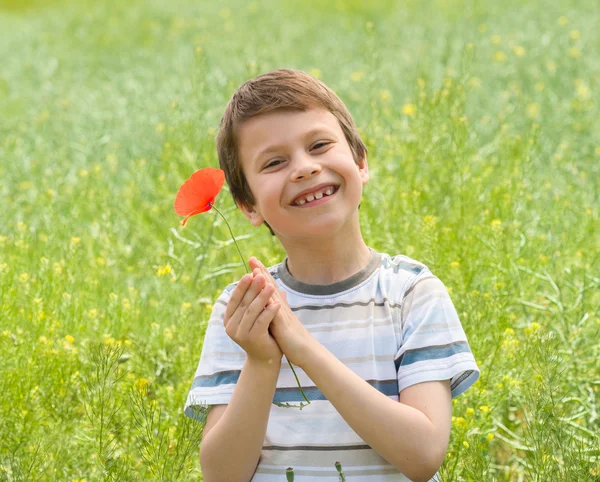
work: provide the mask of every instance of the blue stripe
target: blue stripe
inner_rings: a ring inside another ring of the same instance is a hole
[[[448,358],[458,353],[471,352],[468,343],[464,341],[460,341],[452,344],[441,346],[436,346],[421,348],[413,350],[408,350],[401,355],[395,362],[396,370],[398,370],[400,366],[406,366],[421,361],[437,359]]]
[[[300,402],[305,401],[298,387],[289,388],[277,389],[273,401],[280,403],[291,402]],[[398,396],[398,384],[396,379],[388,381],[366,381],[372,386],[382,393],[387,396]],[[309,401],[322,400],[327,400],[321,391],[316,387],[302,388]]]
[[[240,375],[240,371],[232,371],[218,373],[212,376],[200,377],[193,381],[192,389],[203,387],[214,387],[227,384],[236,384]],[[298,387],[291,387],[287,388],[277,388],[273,400],[280,403],[305,401]],[[398,396],[398,388],[397,379],[388,381],[368,381],[368,383],[382,393],[388,396]],[[310,401],[319,400],[326,400],[326,398],[320,390],[316,387],[302,387],[306,396]]]
[[[215,387],[221,385],[232,384],[236,384],[239,378],[241,371],[229,371],[227,372],[221,372],[211,376],[205,376],[199,377],[195,379],[192,385],[192,389],[200,387]]]

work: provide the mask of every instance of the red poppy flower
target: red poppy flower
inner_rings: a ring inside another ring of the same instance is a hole
[[[198,170],[180,187],[174,203],[174,208],[177,214],[187,217],[181,222],[184,227],[188,218],[194,215],[210,210],[225,181],[224,170],[209,167]]]

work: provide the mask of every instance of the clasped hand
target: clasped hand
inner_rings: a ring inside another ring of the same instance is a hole
[[[311,344],[316,341],[290,309],[284,292],[277,289],[276,283],[266,268],[253,256],[249,261],[253,273],[244,275],[232,293],[230,300],[225,311],[224,324],[227,335],[245,350],[249,359],[270,364],[281,360],[282,354],[292,363],[300,367],[303,366],[310,352]]]

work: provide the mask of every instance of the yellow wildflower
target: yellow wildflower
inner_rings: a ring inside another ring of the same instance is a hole
[[[75,338],[74,337],[70,335],[66,335],[65,338],[65,339],[68,343],[72,343],[71,344],[75,342]]]
[[[169,264],[165,264],[167,265],[158,268],[157,271],[158,276],[163,276],[171,273],[172,269],[170,265]]]
[[[479,407],[479,410],[483,413],[488,413],[490,411],[490,407],[485,405],[483,405]]]
[[[463,445],[465,448],[469,448],[469,443],[467,441],[463,441]]]
[[[573,30],[569,33],[569,37],[573,40],[578,40],[581,36],[580,32],[577,30]]]
[[[487,435],[487,439],[490,441],[495,438],[495,435],[492,433],[490,433]]]
[[[390,91],[386,89],[382,90],[381,90],[379,94],[381,101],[385,103],[389,102],[391,100],[392,96]]]
[[[81,242],[81,238],[79,237],[71,237],[70,242],[71,245],[77,245]]]
[[[410,116],[414,115],[414,114],[416,110],[415,106],[416,105],[408,103],[410,104],[405,104],[402,111],[404,115]]]
[[[513,48],[513,51],[515,55],[520,57],[525,55],[526,53],[526,49],[521,46],[517,46]]]
[[[356,72],[352,72],[350,77],[353,82],[360,82],[364,75],[364,72],[362,71],[354,71]]]
[[[558,18],[558,24],[562,26],[566,25],[568,24],[568,20],[566,16],[562,16]]]
[[[573,58],[579,58],[581,55],[581,51],[577,48],[573,47],[575,48],[570,48],[568,52],[569,56]]]
[[[317,68],[314,68],[309,71],[309,73],[310,75],[318,79],[320,79],[322,75],[322,74],[321,70]]]
[[[504,62],[506,58],[506,56],[504,52],[500,51],[496,51],[493,57],[494,61],[500,62]]]
[[[501,42],[501,37],[498,35],[493,35],[491,38],[491,42],[496,45],[499,45]]]
[[[539,105],[536,103],[529,103],[527,107],[527,116],[532,119],[536,119],[538,118],[540,113],[539,110]]]

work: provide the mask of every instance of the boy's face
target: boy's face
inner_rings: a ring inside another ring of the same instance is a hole
[[[358,223],[358,206],[361,200],[362,188],[368,181],[368,168],[366,158],[357,165],[337,118],[324,108],[315,108],[305,111],[279,110],[255,117],[243,123],[237,131],[240,158],[245,176],[257,203],[251,209],[239,206],[255,227],[266,221],[282,242],[333,235],[352,222]],[[334,186],[335,192],[330,196],[323,194],[322,198],[299,205],[297,201],[300,194],[307,190],[319,193],[323,192],[322,186]]]

